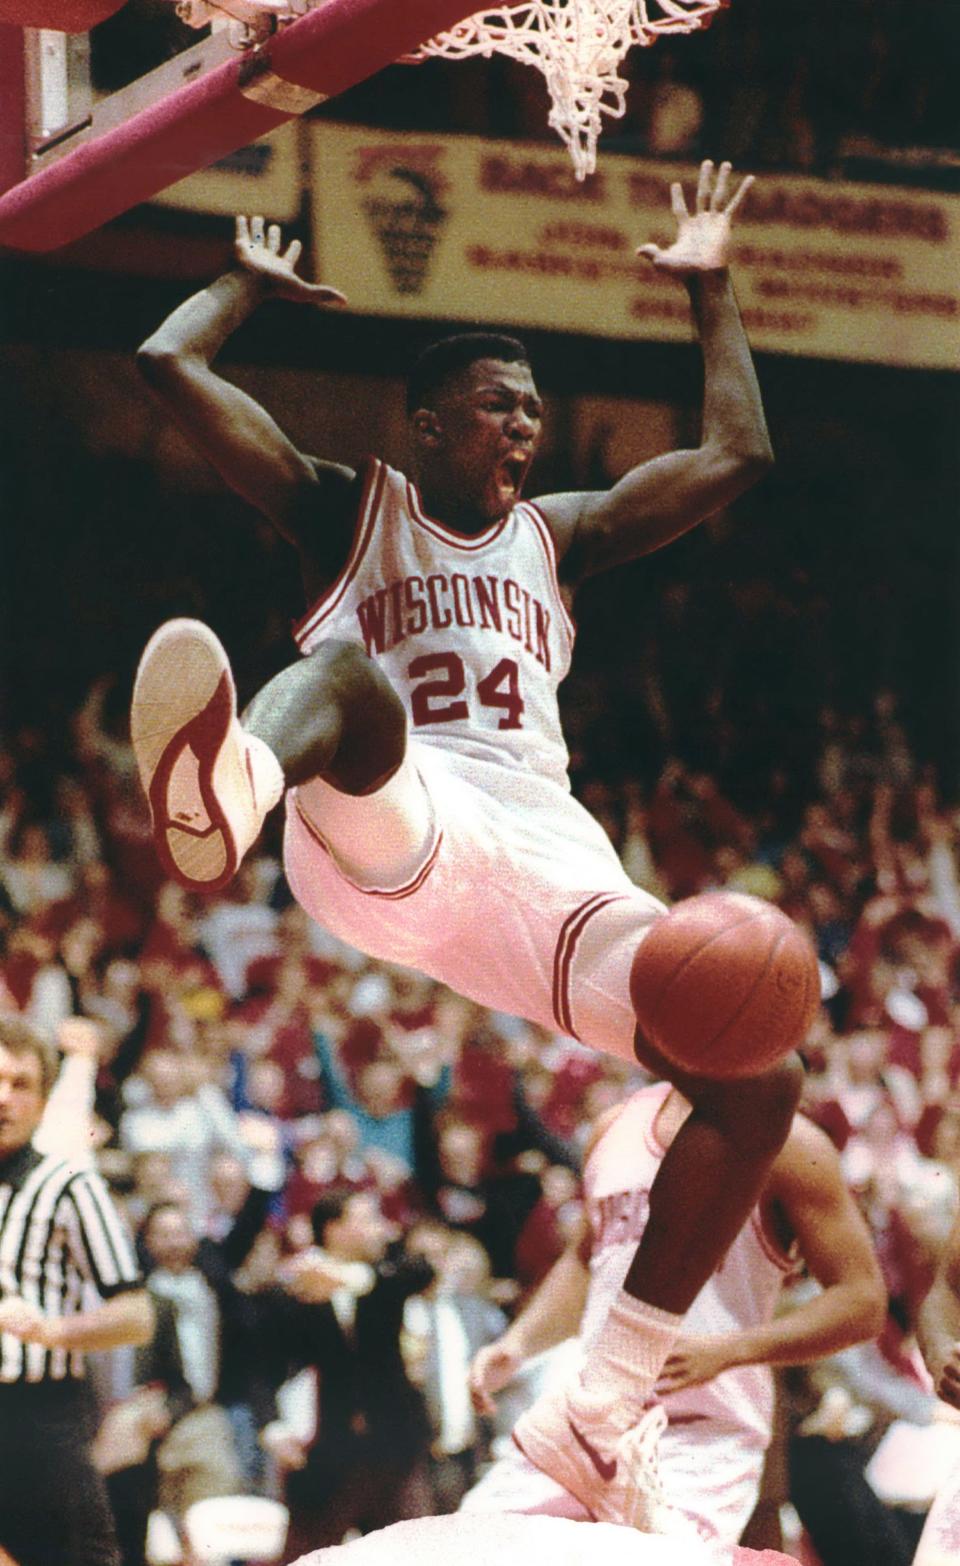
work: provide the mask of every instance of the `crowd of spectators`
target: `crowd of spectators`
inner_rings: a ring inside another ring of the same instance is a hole
[[[96,683],[56,746],[36,727],[11,732],[0,754],[0,1008],[19,1013],[75,1055],[57,1114],[64,1137],[89,1124],[91,1147],[126,1209],[160,1318],[152,1346],[103,1358],[103,1455],[130,1565],[141,1559],[147,1515],[158,1506],[176,1520],[200,1497],[240,1491],[283,1493],[302,1550],[404,1516],[454,1508],[497,1433],[477,1423],[465,1394],[465,1367],[556,1260],[579,1213],[581,1148],[597,1115],[639,1082],[626,1064],[463,1000],[416,974],[371,962],[312,924],[288,895],[272,828],[227,893],[202,901],[161,880],[128,746],[106,721],[104,681]],[[796,1510],[816,1512],[824,1454],[849,1491],[886,1426],[898,1418],[926,1424],[937,1410],[912,1345],[912,1327],[960,1187],[960,896],[957,816],[940,801],[935,774],[917,763],[893,694],[884,690],[854,716],[822,709],[801,797],[778,770],[738,791],[719,700],[699,742],[728,760],[717,772],[671,755],[651,779],[591,773],[578,742],[578,713],[590,707],[581,688],[570,706],[577,788],[610,833],[631,876],[668,901],[720,885],[774,899],[811,933],[821,958],[824,1004],[808,1043],[807,1109],[833,1136],[876,1239],[892,1302],[885,1336],[793,1388]],[[824,1566],[847,1564],[820,1518],[810,1516]],[[63,1025],[78,1015],[95,1023],[96,1058]]]

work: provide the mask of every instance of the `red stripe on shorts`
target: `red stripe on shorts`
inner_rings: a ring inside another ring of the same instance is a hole
[[[585,927],[593,916],[613,902],[624,898],[627,894],[620,892],[595,894],[570,914],[562,927],[555,951],[553,969],[553,1013],[559,1027],[572,1038],[579,1039],[573,1027],[569,990],[570,972],[576,948]]]

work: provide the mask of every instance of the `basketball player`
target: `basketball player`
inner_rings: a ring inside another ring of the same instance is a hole
[[[933,1379],[937,1397],[960,1410],[960,1217],[957,1217],[941,1254],[934,1282],[920,1309],[918,1323],[918,1337],[923,1357]]]
[[[634,467],[609,492],[554,494],[533,505],[520,498],[542,428],[543,408],[523,346],[512,338],[471,333],[434,344],[415,366],[408,389],[413,477],[371,460],[358,472],[298,451],[263,408],[211,369],[217,351],[266,296],[323,305],[343,296],[297,277],[298,242],[282,250],[279,228],[238,218],[235,268],[179,307],[140,350],[143,375],[190,439],[238,493],[266,514],[298,551],[310,609],[294,632],[303,658],[267,683],[238,721],[229,662],[215,635],[195,621],[172,621],[157,631],[143,654],[133,698],[132,734],[161,860],[183,885],[214,890],[227,883],[271,808],[287,790],[285,868],[293,893],[312,917],[370,955],[419,969],[479,1002],[538,1022],[645,1065],[675,1083],[694,1107],[655,1180],[645,1236],[569,1406],[544,1405],[539,1443],[528,1418],[527,1450],[562,1480],[573,1463],[596,1516],[646,1527],[652,1390],[686,1311],[742,1225],[788,1132],[803,1075],[795,1055],[753,1078],[723,1083],[675,1070],[638,1036],[628,985],[635,951],[663,905],[630,883],[602,829],[571,797],[555,692],[569,665],[574,632],[565,598],[585,577],[656,550],[738,497],[772,462],[758,386],[728,273],[731,222],[750,180],[730,196],[730,164],[703,163],[692,214],[677,183],[671,190],[677,238],[665,249],[648,243],[638,253],[687,286],[702,347],[705,378],[701,443]]]
[[[866,1226],[844,1182],[836,1152],[826,1134],[798,1115],[771,1171],[759,1203],[687,1313],[682,1336],[667,1361],[658,1383],[665,1427],[659,1443],[660,1476],[677,1530],[692,1529],[703,1538],[736,1545],[756,1503],[764,1457],[772,1436],[773,1366],[808,1363],[878,1334],[885,1318],[885,1289]],[[646,1224],[652,1186],[663,1158],[691,1108],[667,1083],[643,1089],[602,1118],[588,1149],[584,1174],[585,1212],[580,1231],[503,1338],[478,1352],[471,1371],[471,1390],[479,1412],[493,1413],[493,1397],[535,1355],[577,1333],[582,1358],[590,1355]],[[585,1519],[591,1515],[589,1494],[581,1501],[524,1457],[524,1420],[521,1416],[514,1435],[516,1450],[498,1460],[462,1503],[465,1510],[513,1511]],[[781,1289],[802,1260],[823,1292],[774,1320]]]

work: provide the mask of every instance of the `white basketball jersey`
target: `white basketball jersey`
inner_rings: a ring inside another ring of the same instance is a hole
[[[594,1148],[584,1171],[584,1191],[591,1228],[590,1283],[581,1333],[585,1354],[600,1333],[610,1307],[620,1290],[649,1216],[649,1191],[667,1149],[656,1139],[656,1119],[670,1092],[669,1084],[658,1083],[633,1095]],[[784,1254],[764,1228],[756,1207],[714,1274],[701,1291],[685,1317],[684,1328],[691,1333],[722,1334],[752,1327],[772,1319],[784,1281],[797,1265],[796,1250]],[[773,1407],[773,1376],[768,1366],[754,1365],[729,1369],[711,1382],[672,1393],[662,1399],[672,1425],[700,1421],[755,1432],[760,1444],[769,1442]]]
[[[557,711],[556,689],[569,669],[574,628],[559,591],[553,540],[545,520],[534,504],[523,502],[476,536],[461,535],[426,514],[413,481],[376,459],[367,468],[352,550],[341,574],[293,631],[303,654],[330,638],[360,643],[383,670],[408,710],[411,734],[429,744],[450,747],[466,756],[545,774],[566,788],[568,758]]]

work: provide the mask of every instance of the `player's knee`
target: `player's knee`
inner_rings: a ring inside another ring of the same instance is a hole
[[[323,678],[324,687],[336,704],[341,716],[340,736],[330,774],[331,780],[349,793],[362,794],[397,769],[406,751],[407,721],[403,703],[384,673],[356,643],[332,642],[317,650],[316,656],[324,655]]]

